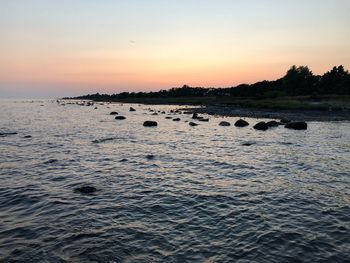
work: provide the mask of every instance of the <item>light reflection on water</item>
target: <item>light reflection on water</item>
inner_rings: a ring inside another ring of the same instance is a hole
[[[233,123],[237,118],[212,118],[196,127],[190,127],[184,120],[190,120],[190,115],[179,115],[181,122],[166,120],[165,115],[151,116],[147,106],[134,105],[136,112],[129,112],[129,105],[99,105],[97,109],[73,105],[60,106],[55,103],[1,101],[0,106],[0,132],[15,131],[19,134],[0,137],[0,261],[11,262],[184,262],[349,262],[350,240],[349,234],[350,210],[350,122],[330,123],[310,122],[308,131],[294,131],[279,127],[263,132],[253,130],[251,125],[247,128],[221,127],[217,124],[224,119]],[[80,185],[93,185],[99,190],[93,195],[80,195],[72,190]],[[154,128],[142,127],[143,120],[156,120],[160,126]],[[122,121],[115,120],[108,113],[115,110],[128,118]],[[169,112],[174,106],[151,106]],[[247,118],[251,124],[258,121]],[[252,146],[242,146],[249,141]],[[33,138],[23,138],[29,134]]]

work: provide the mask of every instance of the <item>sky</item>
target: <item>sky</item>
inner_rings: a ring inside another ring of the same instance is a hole
[[[322,74],[336,65],[343,65],[350,70],[350,0],[344,0],[80,0],[0,0],[0,98],[50,98],[81,95],[91,93],[116,93],[124,91],[155,91],[183,85],[213,87],[228,87],[243,83],[252,83],[262,80],[273,80],[283,76],[291,65],[308,65],[315,74]]]

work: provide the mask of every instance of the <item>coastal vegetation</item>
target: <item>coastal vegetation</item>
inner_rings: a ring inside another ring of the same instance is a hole
[[[333,110],[343,109],[349,107],[350,97],[350,73],[342,65],[334,67],[329,71],[321,75],[316,75],[306,66],[292,66],[283,77],[272,81],[265,80],[252,84],[241,84],[235,87],[221,88],[217,88],[191,87],[187,85],[172,88],[155,92],[123,92],[109,95],[96,93],[69,99],[80,99],[98,101],[104,101],[132,103],[159,104],[180,104],[209,105],[218,104],[233,105],[245,107],[277,109],[328,110],[331,106]]]

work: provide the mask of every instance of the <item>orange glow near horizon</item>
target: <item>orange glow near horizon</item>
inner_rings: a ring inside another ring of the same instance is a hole
[[[346,21],[350,22],[349,17],[345,11],[350,5],[341,0],[332,2],[311,0],[301,12],[297,0],[283,3],[273,0],[266,0],[274,4],[268,8],[256,0],[251,3],[243,3],[224,1],[223,6],[206,0],[200,12],[192,5],[194,0],[182,1],[175,3],[166,3],[156,0],[158,11],[134,1],[126,3],[85,4],[81,3],[50,3],[39,0],[41,8],[45,8],[46,12],[38,13],[37,6],[30,0],[24,4],[14,0],[4,5],[5,12],[0,12],[1,47],[0,60],[0,97],[3,89],[10,93],[12,89],[25,90],[35,89],[45,91],[62,91],[62,95],[93,92],[110,93],[125,91],[145,91],[165,89],[184,85],[210,87],[229,87],[244,83],[252,83],[263,80],[272,80],[282,77],[292,65],[307,65],[316,74],[323,74],[334,66],[342,64],[349,70],[350,64],[350,39]],[[308,24],[302,23],[306,18],[315,19]],[[329,12],[337,15],[329,18]],[[66,10],[77,10],[73,13]]]

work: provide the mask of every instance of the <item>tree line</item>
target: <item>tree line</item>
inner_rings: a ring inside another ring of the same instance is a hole
[[[331,70],[322,75],[314,75],[312,71],[306,66],[298,66],[293,65],[282,78],[272,81],[262,81],[252,84],[242,84],[234,87],[224,88],[215,88],[193,87],[186,85],[156,92],[124,92],[110,95],[97,93],[68,99],[86,99],[99,101],[125,99],[132,98],[163,98],[186,97],[212,97],[223,96],[246,97],[274,98],[288,96],[310,96],[333,95],[350,95],[350,74],[342,65],[333,67]]]

